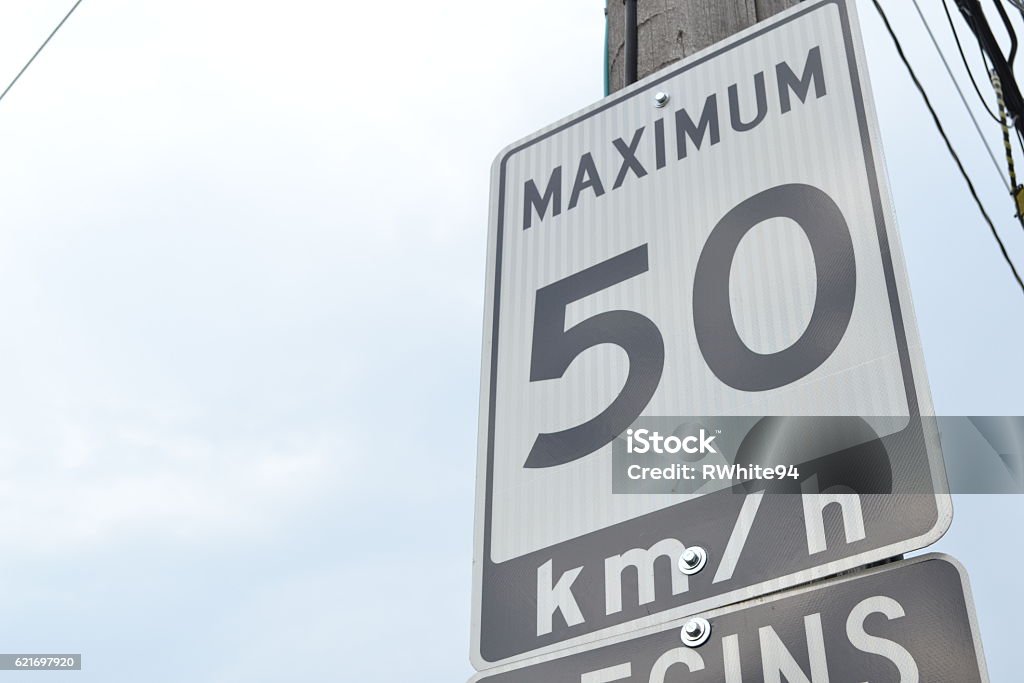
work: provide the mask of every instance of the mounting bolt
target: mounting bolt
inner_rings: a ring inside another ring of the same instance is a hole
[[[678,568],[683,574],[690,575],[696,574],[704,568],[707,562],[707,553],[701,546],[692,546],[685,549],[678,561]]]
[[[670,96],[666,93],[662,91],[660,91],[655,94],[654,98],[655,106],[658,108],[662,108],[666,106],[670,100]]]
[[[695,648],[705,643],[710,638],[711,632],[711,624],[705,619],[697,617],[686,622],[682,628],[680,636],[683,643],[688,646]]]

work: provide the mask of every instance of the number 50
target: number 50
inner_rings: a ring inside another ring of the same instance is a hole
[[[737,390],[751,392],[772,390],[794,382],[814,371],[831,356],[843,338],[852,315],[856,289],[856,270],[852,240],[847,222],[835,202],[820,189],[804,184],[784,184],[756,194],[730,210],[713,229],[699,256],[693,283],[693,314],[696,339],[704,361],[719,380]],[[592,453],[611,442],[641,415],[660,384],[665,358],[665,342],[655,322],[637,312],[620,310],[603,312],[565,329],[566,308],[568,304],[648,272],[648,251],[646,243],[537,290],[531,355],[530,382],[561,379],[575,358],[588,349],[601,344],[614,344],[626,351],[630,369],[620,393],[600,414],[583,423],[562,431],[538,434],[524,465],[528,468],[546,468],[569,463]],[[784,350],[760,355],[745,345],[735,328],[729,296],[730,273],[735,253],[744,235],[763,221],[778,217],[789,218],[801,226],[811,246],[816,270],[816,299],[809,323],[799,339]]]

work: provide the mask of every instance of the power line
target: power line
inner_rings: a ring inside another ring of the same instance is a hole
[[[1024,228],[1024,206],[1021,205],[1024,198],[1024,187],[1018,184],[1015,172],[1015,166],[1012,149],[1009,125],[1007,118],[1007,112],[1001,82],[997,73],[993,70],[991,77],[994,90],[996,94],[1000,117],[1002,134],[1010,182],[1014,189],[1010,192],[1014,202],[1015,216]],[[1018,129],[1018,141],[1020,136]]]
[[[985,149],[1002,181],[1008,190],[1012,192],[1010,185],[1004,175],[994,154],[988,144],[977,120],[967,101],[967,100],[942,51],[933,32],[922,11],[917,0],[911,0],[945,68],[972,122]]]
[[[83,0],[77,0],[68,12],[49,35],[46,39],[0,95],[1,101],[25,72],[54,36],[60,29]]]
[[[1016,101],[1021,101],[1019,86],[1014,79],[1013,66],[1018,47],[1018,40],[1010,18],[999,0],[993,0],[1011,42],[1009,59],[1003,55],[985,21],[981,7],[975,3],[972,10],[968,7],[965,3],[958,3],[978,41],[982,64],[987,70],[991,60],[992,67],[989,74],[998,104],[998,120],[1002,133],[1010,184],[1009,191],[1014,203],[1014,215],[1024,228],[1024,187],[1018,184],[1015,177],[1013,153],[1009,131],[1010,124],[1014,128],[1018,140],[1024,149],[1024,142],[1018,122],[1009,121],[1004,77],[1011,79],[1012,90]],[[1003,68],[997,67],[997,60],[1001,61]],[[989,36],[988,40],[983,40],[983,34]],[[945,0],[942,0],[944,9],[946,8]],[[912,0],[916,7],[918,0]],[[951,20],[947,10],[947,20]],[[919,16],[921,12],[918,6]]]
[[[1011,270],[1014,278],[1024,293],[1024,284],[1006,249],[1005,245],[999,235],[992,220],[985,209],[969,176],[953,147],[927,94],[905,54],[901,43],[894,31],[884,10],[878,0],[872,0],[894,44],[896,49],[914,84],[924,101],[931,115],[937,129],[965,181],[972,196],[998,245],[1004,259]]]
[[[940,0],[952,33],[964,67],[967,72],[972,85],[987,114],[997,123],[999,123],[998,117],[994,114],[985,100],[975,79],[962,47],[959,37],[947,5],[947,0]],[[984,54],[982,50],[983,65],[984,63]]]
[[[1011,41],[1010,53],[1006,59],[1012,75],[1015,58],[1019,46],[1016,32],[1008,15],[1002,3],[997,0],[994,2],[998,14]]]

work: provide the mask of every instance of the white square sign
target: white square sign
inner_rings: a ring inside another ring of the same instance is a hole
[[[626,89],[505,149],[493,166],[480,422],[472,659],[478,669],[604,638],[821,577],[927,545],[944,533],[951,515],[936,437],[919,419],[932,411],[900,247],[886,183],[854,7],[849,0],[806,2]],[[800,489],[809,495],[773,495],[736,489],[703,495],[615,495],[612,490],[612,442],[643,416],[900,416],[902,429],[878,439],[891,459],[894,494],[860,493],[847,487]],[[677,563],[685,548],[697,545],[707,550],[707,567],[697,574],[683,574]]]

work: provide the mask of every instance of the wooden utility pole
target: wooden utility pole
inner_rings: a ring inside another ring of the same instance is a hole
[[[656,71],[798,3],[801,0],[607,0],[609,87],[612,92],[626,85],[626,28],[627,4],[635,3],[637,30],[637,77],[641,79]]]

